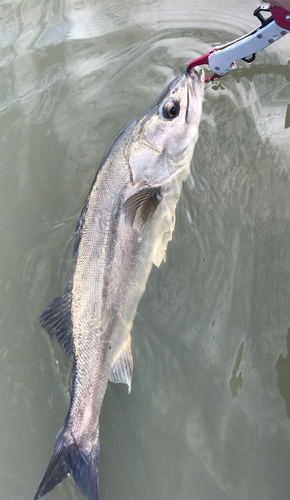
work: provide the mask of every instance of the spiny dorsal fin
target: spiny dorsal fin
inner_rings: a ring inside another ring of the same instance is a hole
[[[74,351],[73,348],[72,325],[71,314],[71,303],[73,279],[71,278],[67,286],[62,294],[54,299],[41,315],[39,319],[40,325],[45,329],[52,339],[58,340],[58,342],[70,358],[73,358]]]
[[[129,334],[128,338],[119,354],[118,355],[111,369],[111,373],[109,379],[111,382],[118,383],[124,383],[128,385],[128,392],[131,393],[131,386],[133,367],[133,360],[131,350],[131,337]]]
[[[96,184],[99,172],[101,170],[103,163],[105,160],[105,158],[99,167],[96,173],[92,184],[86,199],[81,212],[79,221],[77,223],[74,233],[75,242],[74,243],[73,257],[76,257],[81,239],[86,216],[88,209],[91,194],[93,189]]]
[[[75,229],[74,236],[75,239],[74,244],[73,257],[76,257],[81,239],[82,237],[83,227],[85,223],[86,214],[88,209],[89,202],[90,196],[92,190],[92,186],[91,189],[89,193],[82,209],[79,221],[78,221]]]
[[[146,188],[141,190],[126,200],[123,206],[123,212],[125,215],[125,221],[129,223],[134,229],[141,229],[150,219],[154,213],[156,209],[162,200],[161,187],[155,187],[153,188]]]

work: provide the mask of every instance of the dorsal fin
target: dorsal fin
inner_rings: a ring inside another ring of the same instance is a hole
[[[76,256],[82,235],[83,227],[85,223],[85,219],[88,208],[90,195],[92,190],[92,186],[81,211],[80,218],[77,223],[74,233],[74,237],[75,241],[74,242],[73,257],[77,257]]]
[[[118,383],[124,383],[128,385],[128,392],[131,393],[131,386],[133,367],[133,359],[131,351],[131,336],[129,335],[127,340],[123,346],[122,350],[119,352],[111,369],[111,373],[109,379],[111,382]]]
[[[104,159],[96,173],[93,181],[85,201],[81,211],[80,217],[76,225],[76,227],[74,233],[75,243],[74,241],[73,257],[76,257],[78,250],[79,245],[82,235],[83,228],[85,223],[85,220],[88,209],[91,194],[94,187],[96,183],[98,175],[104,163],[105,159],[104,157]]]
[[[40,325],[45,329],[52,339],[58,340],[58,342],[70,358],[73,358],[74,353],[72,331],[71,306],[72,291],[73,279],[71,278],[67,286],[62,294],[54,299],[41,315],[39,319]]]

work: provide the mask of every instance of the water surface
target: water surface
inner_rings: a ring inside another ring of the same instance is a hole
[[[290,496],[290,264],[289,128],[285,119],[290,94],[289,71],[290,35],[259,54],[253,65],[242,64],[223,79],[207,86],[203,118],[190,176],[178,206],[176,231],[167,251],[167,263],[152,272],[132,330],[134,372],[131,396],[123,386],[109,385],[101,417],[100,500],[288,500]],[[105,152],[123,126],[141,113],[190,60],[256,27],[252,12],[257,3],[250,1],[137,0],[15,1],[0,2],[1,81],[0,86],[1,167],[0,172],[1,253],[0,270],[0,390],[1,406],[0,463],[1,497],[6,500],[31,500],[49,460],[57,433],[68,409],[70,363],[59,347],[52,343],[38,324],[38,315],[67,283],[72,269],[72,235],[84,201],[97,168]],[[49,500],[79,500],[83,498],[70,478],[45,497]]]

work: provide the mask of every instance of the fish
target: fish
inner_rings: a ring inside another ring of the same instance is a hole
[[[99,167],[85,202],[74,233],[74,271],[62,294],[54,299],[40,316],[40,324],[47,332],[51,338],[57,341],[72,360],[72,385],[69,409],[63,425],[57,436],[51,458],[33,500],[38,500],[60,483],[68,474],[72,475],[77,486],[88,500],[99,500],[99,482],[98,463],[100,451],[99,418],[108,382],[127,384],[130,393],[131,389],[133,366],[131,347],[131,331],[138,304],[144,292],[152,266],[159,266],[166,256],[167,244],[171,240],[175,224],[175,211],[181,192],[183,182],[188,177],[195,144],[197,140],[204,92],[204,74],[202,70],[189,75],[185,71],[173,80],[147,110],[126,126],[112,144]]]

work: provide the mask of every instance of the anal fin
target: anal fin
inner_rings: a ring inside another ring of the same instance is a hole
[[[133,359],[131,351],[131,336],[129,335],[122,349],[118,354],[111,369],[109,380],[115,383],[124,383],[128,385],[128,392],[131,393],[131,386],[133,367]]]

